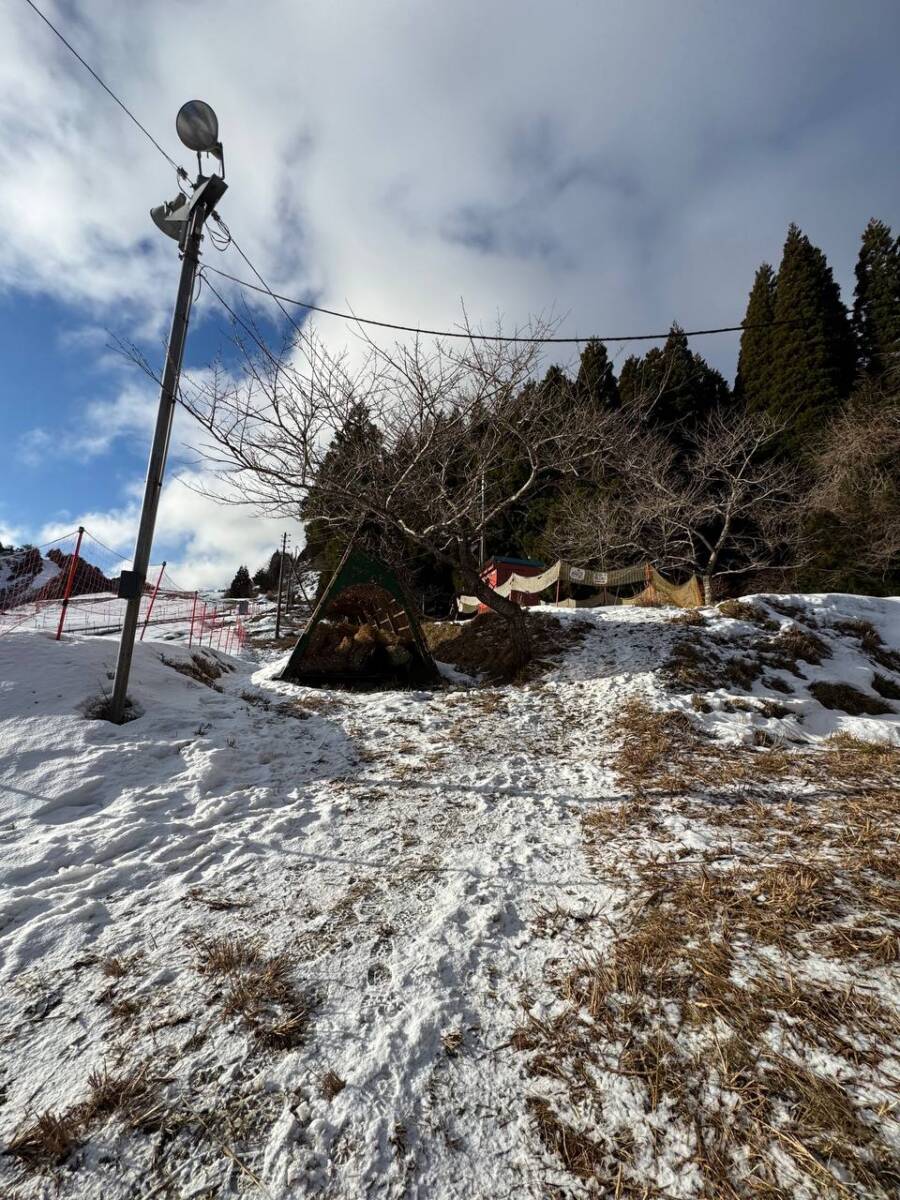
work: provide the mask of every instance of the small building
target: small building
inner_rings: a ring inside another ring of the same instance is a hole
[[[491,557],[481,568],[481,576],[488,585],[495,589],[504,583],[514,574],[527,577],[539,575],[546,570],[546,564],[537,560],[531,560],[509,557]],[[512,591],[509,598],[521,606],[535,606],[541,603],[540,594],[516,591]],[[481,605],[478,611],[487,611],[486,606]]]

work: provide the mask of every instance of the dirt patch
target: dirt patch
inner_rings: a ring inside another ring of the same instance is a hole
[[[878,694],[886,699],[893,699],[900,700],[900,686],[896,682],[889,678],[876,672],[873,679],[872,687]]]
[[[444,662],[469,675],[480,676],[492,682],[526,682],[538,677],[557,663],[565,653],[583,642],[591,627],[586,621],[562,621],[552,616],[525,615],[533,650],[533,659],[524,673],[517,675],[515,667],[515,655],[504,620],[489,611],[463,622],[431,622],[423,625],[423,632],[429,649],[437,660]]]

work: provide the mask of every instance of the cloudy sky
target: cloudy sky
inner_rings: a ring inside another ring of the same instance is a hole
[[[873,214],[899,228],[900,7],[895,0],[495,0],[339,0],[155,0],[35,0],[178,162],[193,165],[174,134],[174,114],[185,99],[202,96],[219,112],[230,189],[219,210],[275,290],[402,323],[453,326],[463,301],[475,322],[514,324],[555,313],[564,335],[612,334],[740,321],[756,265],[777,260],[787,225],[794,220],[825,250],[849,301],[858,235]],[[173,171],[22,0],[4,0],[0,16],[0,318],[4,403],[0,537],[43,541],[83,521],[97,537],[130,552],[156,399],[151,383],[108,349],[111,333],[134,339],[159,360],[178,273],[177,248],[151,226],[147,209],[176,192]],[[260,566],[284,525],[200,500],[177,478],[193,471],[180,444],[191,442],[190,426],[180,419],[154,554],[184,586],[226,583],[239,561]],[[197,371],[227,348],[226,325],[208,293],[196,309],[185,363]],[[737,340],[729,334],[694,346],[731,377]],[[318,329],[336,346],[353,337],[344,323],[323,317]],[[232,250],[221,255],[207,243],[205,255],[224,270],[248,274]]]

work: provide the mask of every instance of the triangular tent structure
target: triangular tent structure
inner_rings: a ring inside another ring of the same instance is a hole
[[[414,685],[437,677],[437,669],[423,637],[414,604],[392,569],[351,545],[311,615],[279,679],[313,686],[326,685],[374,686],[387,683]]]

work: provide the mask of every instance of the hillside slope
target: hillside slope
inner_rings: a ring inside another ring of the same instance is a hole
[[[83,714],[109,684],[116,644],[11,633],[0,641],[0,983],[1,1191],[14,1197],[234,1196],[428,1197],[892,1195],[900,1184],[900,1128],[892,1092],[900,1075],[900,1028],[897,783],[900,719],[900,601],[826,596],[762,598],[686,620],[671,611],[616,609],[553,615],[583,628],[557,664],[527,685],[358,694],[296,688],[273,680],[278,664],[147,642],[136,647],[133,694],[139,718],[118,729]]]

